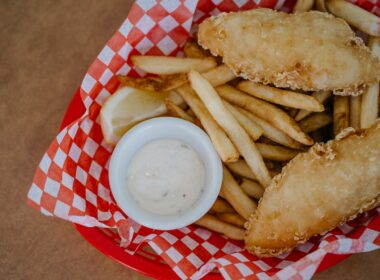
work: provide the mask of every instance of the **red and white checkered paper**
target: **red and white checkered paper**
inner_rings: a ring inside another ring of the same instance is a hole
[[[195,226],[169,231],[157,231],[142,227],[126,217],[117,206],[110,192],[108,177],[108,166],[112,148],[104,142],[99,123],[99,111],[103,103],[118,87],[117,74],[139,76],[144,74],[133,68],[130,59],[131,54],[176,56],[192,31],[204,18],[226,11],[246,10],[258,7],[266,7],[290,11],[295,0],[216,0],[186,1],[168,0],[164,1],[138,0],[133,6],[126,20],[108,42],[90,67],[81,84],[80,92],[86,111],[83,116],[63,129],[50,146],[40,162],[28,195],[28,202],[44,214],[57,217],[89,227],[117,227],[122,240],[120,245],[130,252],[135,252],[141,242],[146,242],[169,264],[179,277],[198,279],[217,267],[225,278],[284,279],[310,279],[327,253],[346,254],[370,251],[380,248],[380,208],[369,213],[332,231],[323,237],[313,239],[289,253],[276,258],[259,259],[244,250],[243,243],[229,240],[218,234]],[[375,13],[380,15],[380,3],[376,0],[356,0],[357,4]]]

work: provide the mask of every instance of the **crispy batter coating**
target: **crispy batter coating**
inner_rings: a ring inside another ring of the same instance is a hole
[[[355,132],[352,128],[348,128],[332,140],[325,144],[317,144],[308,151],[295,157],[272,182],[265,192],[256,211],[249,220],[245,238],[246,248],[252,253],[262,257],[275,256],[292,249],[298,244],[306,241],[312,236],[322,234],[354,218],[359,214],[380,205],[380,119],[373,126],[364,132]]]
[[[362,93],[364,85],[380,80],[380,62],[353,32],[344,20],[336,18],[330,14],[313,11],[293,14],[289,14],[268,9],[256,9],[250,11],[231,13],[224,13],[206,20],[199,25],[198,40],[200,45],[210,50],[212,54],[222,56],[225,63],[239,76],[265,84],[272,84],[278,87],[307,90],[331,90],[340,95],[356,95]]]

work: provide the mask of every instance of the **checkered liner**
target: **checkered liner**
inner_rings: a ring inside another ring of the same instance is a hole
[[[112,148],[104,142],[98,118],[101,105],[118,87],[117,74],[140,76],[144,74],[132,66],[130,59],[131,54],[168,55],[172,56],[178,54],[190,33],[204,18],[221,12],[251,9],[260,6],[290,11],[295,0],[239,0],[167,1],[138,0],[133,6],[127,18],[103,49],[90,67],[83,80],[80,90],[81,97],[86,108],[85,114],[62,130],[50,146],[40,162],[28,195],[28,202],[44,214],[58,217],[76,223],[91,227],[117,227],[121,238],[121,244],[130,252],[135,252],[141,242],[147,242],[172,268],[180,278],[200,278],[217,267],[225,278],[244,278],[249,277],[263,279],[271,277],[278,279],[307,279],[311,277],[324,257],[327,253],[342,254],[370,251],[380,248],[380,208],[364,215],[359,218],[336,229],[321,238],[315,238],[304,244],[299,246],[292,252],[276,258],[259,259],[247,253],[240,242],[229,240],[218,234],[193,226],[171,231],[155,231],[140,226],[126,217],[116,205],[110,191],[108,179],[108,166]],[[358,5],[380,15],[380,3],[375,0],[358,0]]]

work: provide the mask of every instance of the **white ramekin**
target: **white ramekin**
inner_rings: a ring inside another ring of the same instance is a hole
[[[137,125],[125,134],[120,140],[114,150],[110,161],[109,170],[109,178],[111,190],[116,202],[125,214],[135,221],[149,228],[163,230],[168,230],[180,228],[188,225],[194,222],[207,213],[215,201],[220,191],[223,174],[221,161],[206,133],[198,127],[191,123],[178,118],[164,117],[160,117],[145,121]],[[206,180],[204,190],[199,198],[194,205],[182,213],[168,216],[155,214],[140,207],[131,196],[125,179],[128,166],[134,155],[141,147],[150,142],[162,138],[167,138],[176,139],[182,141],[193,148],[201,157],[204,163],[206,170]]]

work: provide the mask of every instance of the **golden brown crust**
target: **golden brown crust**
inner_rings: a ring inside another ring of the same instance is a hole
[[[214,55],[222,56],[224,63],[230,67],[236,75],[257,82],[265,84],[272,84],[278,87],[304,90],[308,91],[325,90],[331,90],[340,95],[354,95],[361,94],[363,85],[378,81],[380,77],[380,61],[372,55],[360,38],[356,37],[346,22],[331,15],[315,11],[293,14],[288,14],[267,9],[257,9],[248,11],[235,13],[223,13],[217,16],[207,19],[199,25],[198,42],[203,48],[208,49]]]
[[[245,240],[247,249],[252,253],[261,257],[277,256],[292,249],[299,244],[305,242],[312,236],[322,234],[356,217],[362,213],[380,205],[380,119],[369,130],[355,132],[351,127],[343,131],[335,138],[325,144],[315,144],[307,153],[299,154],[283,169],[282,173],[273,178],[272,182],[265,192],[256,211],[248,220]]]

